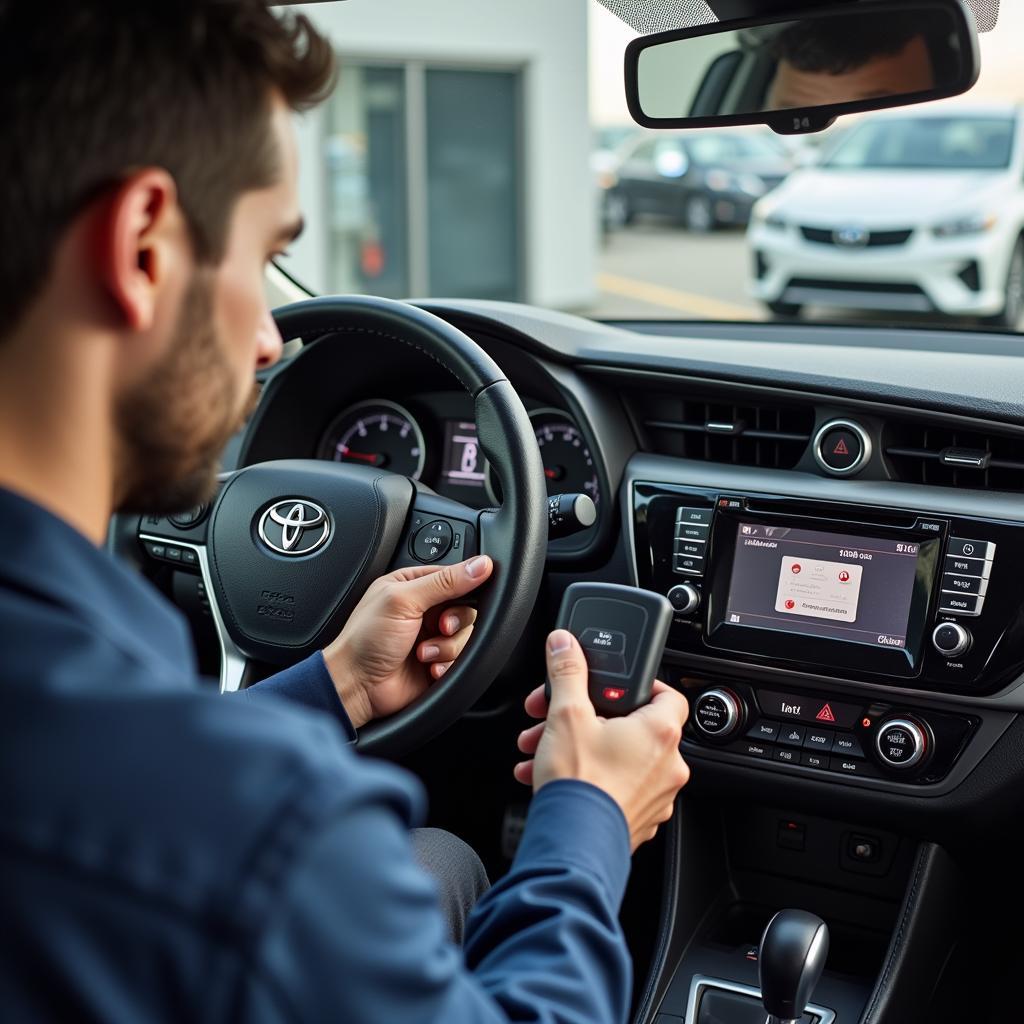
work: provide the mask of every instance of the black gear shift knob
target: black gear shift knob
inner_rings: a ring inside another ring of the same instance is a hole
[[[762,937],[759,950],[759,975],[763,1004],[767,1013],[782,1022],[796,1022],[802,1016],[825,966],[829,947],[828,927],[819,917],[804,911],[787,909],[777,913],[769,923]]]

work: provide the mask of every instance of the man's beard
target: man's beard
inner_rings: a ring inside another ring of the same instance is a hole
[[[259,388],[255,385],[244,415],[239,417],[236,377],[215,330],[213,311],[213,276],[197,272],[187,288],[169,352],[136,389],[119,402],[116,421],[120,443],[118,512],[167,515],[210,501],[215,492],[222,450],[255,407]]]

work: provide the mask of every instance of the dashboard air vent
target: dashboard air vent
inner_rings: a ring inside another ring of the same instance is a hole
[[[926,424],[902,423],[889,424],[885,452],[896,478],[902,481],[932,485],[1013,492],[1024,492],[1024,439]]]
[[[626,397],[641,431],[644,450],[658,454],[714,462],[770,468],[791,469],[799,462],[809,444],[815,421],[814,409],[773,404],[722,401],[716,398],[643,391],[629,393]]]

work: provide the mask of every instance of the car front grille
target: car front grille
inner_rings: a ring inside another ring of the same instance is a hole
[[[926,292],[917,284],[886,281],[859,281],[797,277],[790,279],[780,298],[784,302],[798,305],[813,304],[842,307],[915,312],[934,312],[934,306]]]
[[[913,234],[913,229],[906,229],[871,231],[860,241],[845,244],[836,240],[840,229],[800,226],[800,232],[805,240],[819,244],[825,244],[844,249],[872,248],[903,245],[907,243]]]

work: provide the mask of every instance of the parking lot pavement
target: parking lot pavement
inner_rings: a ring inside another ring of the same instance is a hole
[[[747,255],[742,231],[725,230],[706,235],[692,234],[677,227],[657,224],[637,224],[615,232],[606,239],[599,254],[599,301],[585,314],[608,319],[636,317],[651,318],[733,320],[765,318],[761,307],[746,295]]]
[[[694,234],[676,226],[642,222],[614,232],[604,242],[598,255],[598,301],[581,314],[599,319],[752,320],[771,319],[770,314],[747,294],[748,259],[743,230],[722,230],[706,235]],[[960,319],[934,314],[898,314],[810,307],[802,314],[805,320],[839,324],[867,324],[879,327],[899,322],[905,326],[973,329],[978,325],[968,318]]]

